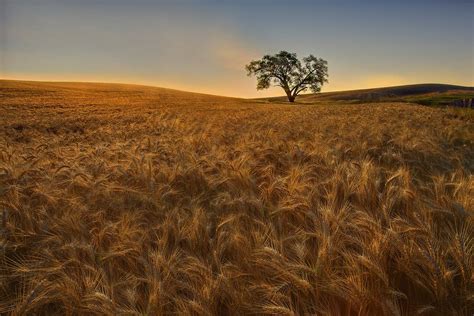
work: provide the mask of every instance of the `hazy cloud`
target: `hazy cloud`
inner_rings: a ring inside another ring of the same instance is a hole
[[[210,53],[215,56],[216,60],[221,66],[231,70],[237,70],[244,71],[244,66],[252,60],[260,57],[261,54],[242,39],[236,36],[222,35],[218,35],[211,40]]]

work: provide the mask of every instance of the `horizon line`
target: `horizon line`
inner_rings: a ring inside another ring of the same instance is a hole
[[[164,89],[182,92],[212,96],[219,97],[253,100],[254,99],[262,99],[284,97],[284,95],[267,96],[257,97],[245,97],[225,95],[204,92],[200,91],[186,90],[144,83],[138,83],[114,81],[74,80],[47,80],[25,79],[12,79],[0,77],[0,81],[34,82],[41,83],[70,83],[101,84],[122,85],[139,86],[144,87]],[[474,86],[468,86],[449,83],[429,82],[418,83],[406,83],[398,85],[380,86],[376,86],[372,87],[342,90],[334,90],[315,93],[304,93],[299,96],[318,94],[335,93],[370,90],[377,89],[423,85],[443,85],[464,88],[474,88]]]

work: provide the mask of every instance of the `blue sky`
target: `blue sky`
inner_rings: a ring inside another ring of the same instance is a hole
[[[40,80],[125,82],[145,84],[224,95],[252,97],[282,94],[279,90],[255,91],[255,79],[247,77],[243,68],[246,63],[267,53],[275,53],[281,50],[295,52],[301,57],[311,53],[329,61],[329,82],[322,91],[329,91],[414,83],[436,82],[474,86],[474,2],[461,0],[365,1],[268,1],[221,1],[79,0],[0,0],[0,78]]]

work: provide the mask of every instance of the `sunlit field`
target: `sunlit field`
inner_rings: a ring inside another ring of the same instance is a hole
[[[457,111],[405,103],[346,104],[342,102],[305,104],[224,98],[142,86],[101,84],[64,84],[0,81],[0,312],[21,315],[103,315],[187,315],[471,315],[474,310],[474,116]]]

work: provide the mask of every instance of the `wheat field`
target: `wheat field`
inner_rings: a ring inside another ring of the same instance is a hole
[[[194,94],[165,89],[128,85],[0,81],[0,210],[1,214],[0,261],[0,313],[19,315],[471,315],[474,310],[474,117],[456,111],[401,103],[295,105]]]

